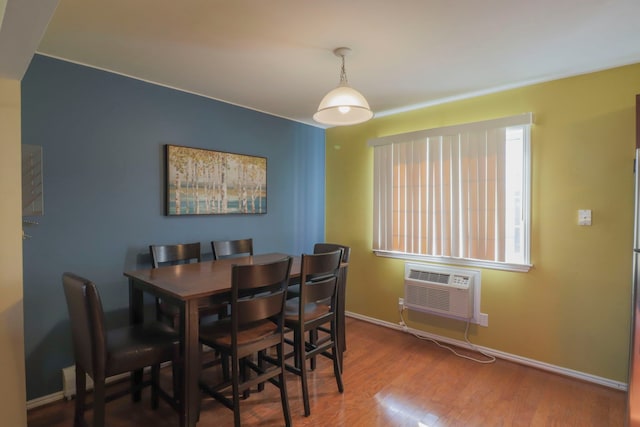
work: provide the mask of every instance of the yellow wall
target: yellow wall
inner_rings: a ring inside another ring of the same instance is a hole
[[[2,419],[0,424],[8,426],[26,426],[26,401],[23,323],[22,251],[21,228],[21,172],[20,107],[20,81],[0,79],[0,145],[2,152],[0,159],[0,197],[2,208],[0,212],[0,234],[2,241],[0,248],[0,330],[0,393],[0,412]]]
[[[630,66],[544,83],[375,119],[362,125],[327,130],[327,190],[326,239],[352,246],[347,292],[347,310],[388,322],[398,323],[397,301],[403,294],[403,261],[378,257],[371,252],[372,228],[372,149],[367,146],[368,139],[399,133],[532,112],[536,123],[532,128],[532,233],[531,256],[533,267],[527,274],[484,269],[482,275],[481,311],[489,314],[489,328],[472,325],[469,336],[473,343],[500,351],[617,381],[626,382],[628,357],[632,255],[633,209],[633,166],[635,139],[635,95],[640,92],[640,64]],[[408,326],[455,339],[463,339],[464,323],[417,313],[410,313]],[[592,209],[593,225],[585,228],[577,225],[577,209]]]

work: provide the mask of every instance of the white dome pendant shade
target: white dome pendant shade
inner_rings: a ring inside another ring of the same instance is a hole
[[[318,122],[323,124],[339,126],[352,125],[364,122],[372,118],[373,114],[368,103],[362,94],[349,86],[346,74],[344,57],[349,54],[351,50],[345,47],[334,49],[334,54],[342,58],[342,63],[339,86],[327,93],[321,101],[317,111],[312,118]]]

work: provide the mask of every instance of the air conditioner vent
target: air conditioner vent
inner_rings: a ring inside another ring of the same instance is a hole
[[[445,284],[449,283],[450,274],[439,273],[430,271],[423,271],[411,269],[409,274],[409,278],[411,279],[423,281],[436,283]]]
[[[446,289],[440,289],[421,286],[408,286],[406,290],[405,300],[405,304],[414,305],[421,307],[429,307],[445,311],[450,311],[450,292]]]

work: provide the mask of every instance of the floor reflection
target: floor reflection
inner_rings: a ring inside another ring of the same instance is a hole
[[[437,427],[441,424],[438,423],[439,418],[436,414],[430,413],[424,414],[422,410],[392,396],[385,396],[381,393],[377,393],[374,398],[378,404],[383,410],[388,418],[402,423],[403,426],[432,427]]]

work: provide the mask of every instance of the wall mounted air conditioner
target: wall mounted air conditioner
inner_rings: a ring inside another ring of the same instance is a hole
[[[445,267],[406,263],[404,283],[405,291],[404,304],[406,308],[452,318],[465,319],[471,319],[474,315],[474,292],[473,287],[474,273]]]

